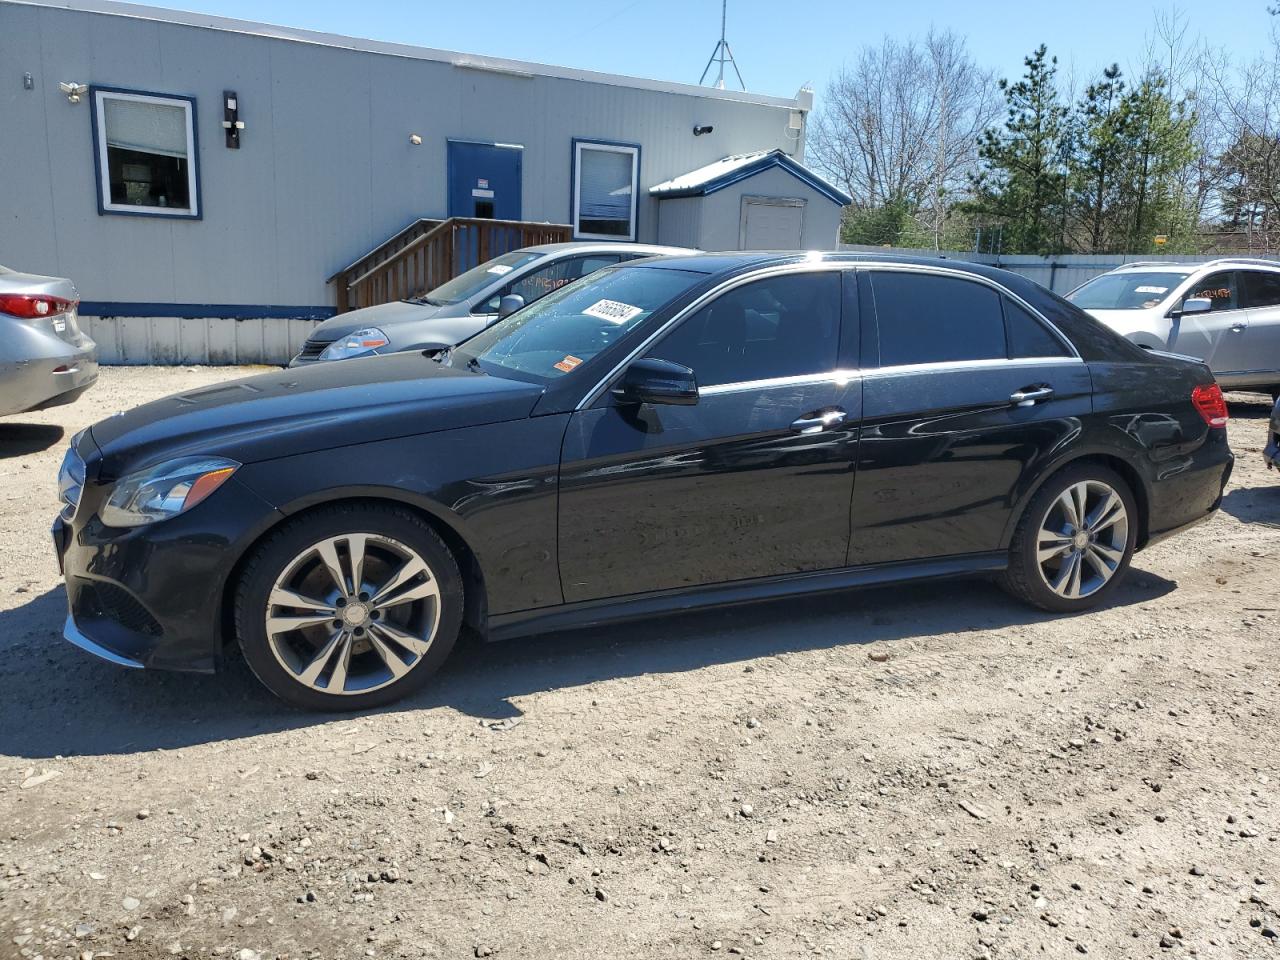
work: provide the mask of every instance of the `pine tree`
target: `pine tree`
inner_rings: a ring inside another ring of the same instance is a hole
[[[1114,64],[1104,71],[1102,80],[1088,86],[1071,124],[1070,196],[1082,225],[1083,242],[1075,245],[1091,253],[1113,252],[1116,248],[1112,222],[1120,189],[1118,168],[1123,160],[1119,155],[1124,134],[1125,116],[1120,109],[1125,89],[1118,65]]]
[[[1054,81],[1057,67],[1056,57],[1050,59],[1043,43],[1024,62],[1026,72],[1015,84],[1002,79],[999,86],[1006,99],[1007,111],[1003,128],[988,129],[982,136],[978,152],[987,169],[975,180],[976,209],[981,215],[998,217],[1004,224],[1004,248],[1009,252],[1048,254],[1063,250],[1067,179],[1065,167],[1067,109],[1060,101]]]

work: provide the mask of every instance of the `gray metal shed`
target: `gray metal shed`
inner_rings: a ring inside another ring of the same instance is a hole
[[[851,197],[778,148],[730,156],[650,187],[649,195],[658,200],[658,242],[710,250],[757,249],[836,249],[842,208],[851,202]]]

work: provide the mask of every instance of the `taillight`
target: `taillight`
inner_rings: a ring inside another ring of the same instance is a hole
[[[68,311],[76,305],[77,301],[51,296],[16,294],[0,294],[0,312],[27,319],[33,319],[55,316]]]
[[[1225,427],[1228,421],[1228,412],[1226,402],[1221,389],[1217,383],[1200,385],[1193,389],[1191,397],[1193,404],[1204,420],[1210,427],[1217,428]]]

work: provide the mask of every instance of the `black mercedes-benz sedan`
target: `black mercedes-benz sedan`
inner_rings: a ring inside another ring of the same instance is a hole
[[[120,665],[212,671],[236,644],[260,681],[289,703],[316,709],[368,708],[422,687],[466,628],[492,640],[710,605],[932,577],[994,574],[1014,596],[1046,610],[1073,613],[1101,603],[1127,571],[1133,552],[1213,513],[1232,467],[1222,394],[1202,362],[1139,349],[1061,298],[1013,274],[959,262],[864,255],[731,253],[620,265],[567,285],[442,354],[409,353],[274,372],[172,396],[98,423],[74,439],[59,476],[64,509],[52,530],[68,587],[67,639]]]

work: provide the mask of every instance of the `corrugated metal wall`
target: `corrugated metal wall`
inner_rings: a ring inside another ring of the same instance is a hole
[[[639,240],[657,239],[657,208],[646,188],[730,154],[779,147],[798,154],[802,145],[787,128],[793,101],[770,97],[742,103],[729,93],[668,91],[558,76],[499,73],[411,55],[368,51],[232,30],[0,0],[0,62],[16,81],[0,86],[0,129],[31,134],[6,137],[0,152],[0,263],[22,271],[71,277],[85,302],[117,304],[202,304],[316,308],[333,304],[325,278],[414,219],[445,216],[448,138],[523,144],[523,220],[569,222],[571,151],[574,137],[640,143]],[[89,97],[74,105],[58,89],[60,80],[196,97],[203,220],[180,220],[98,214]],[[182,340],[191,323],[148,323],[146,339],[153,356],[190,355]],[[225,148],[220,97],[224,89],[236,90],[245,127],[239,151]],[[91,325],[126,356],[135,357],[143,339],[128,318]],[[288,323],[289,332],[264,332],[268,359],[285,359],[275,349],[296,336]],[[218,322],[209,325],[210,350],[223,335]],[[693,137],[694,124],[713,125],[714,133]],[[20,82],[29,71],[33,89]]]

